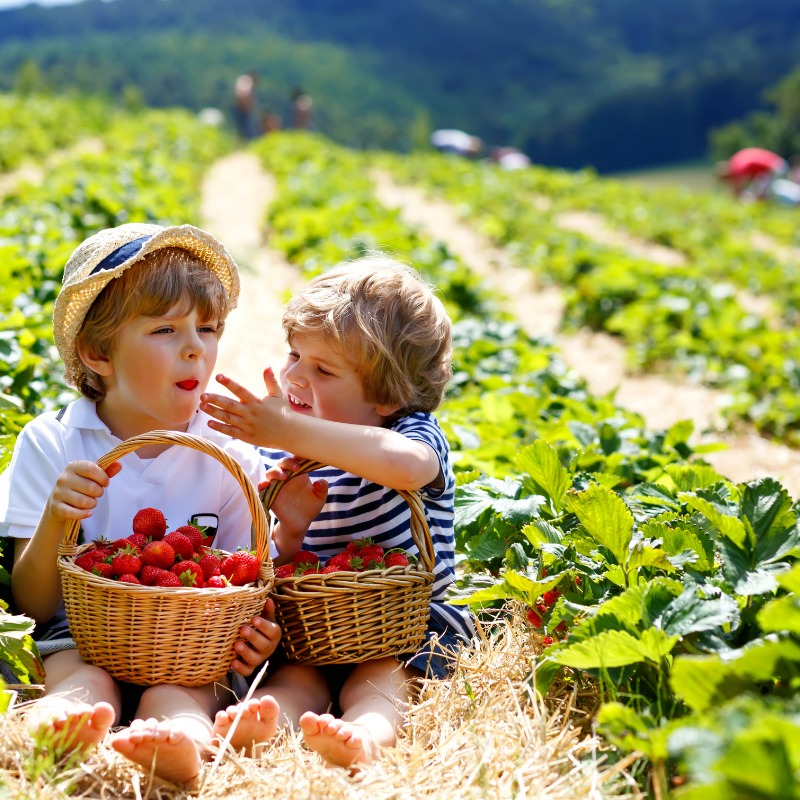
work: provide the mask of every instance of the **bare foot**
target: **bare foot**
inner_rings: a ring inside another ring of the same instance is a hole
[[[301,717],[299,722],[306,744],[329,763],[344,767],[351,767],[370,764],[377,758],[377,748],[367,728],[326,714],[318,715],[313,712],[305,712]]]
[[[259,699],[251,699],[217,712],[212,731],[212,737],[220,743],[225,739],[237,717],[239,718],[230,740],[231,745],[237,752],[244,748],[248,754],[258,745],[269,741],[277,732],[280,709],[278,703],[272,696],[267,695]]]
[[[99,702],[92,705],[80,702],[53,708],[43,704],[37,714],[33,710],[28,723],[36,737],[41,739],[57,753],[87,752],[101,742],[110,729],[115,719],[115,711],[108,702]]]
[[[138,719],[133,721],[129,727],[115,734],[111,740],[111,746],[124,757],[143,767],[146,771],[152,770],[159,777],[174,783],[186,783],[197,777],[201,767],[201,759],[197,743],[183,731],[174,728],[173,724],[168,721],[158,721],[151,718],[144,720]]]

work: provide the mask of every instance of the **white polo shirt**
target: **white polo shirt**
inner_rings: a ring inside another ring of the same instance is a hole
[[[164,513],[170,531],[194,519],[217,529],[213,546],[229,551],[251,546],[251,516],[241,486],[226,468],[213,457],[189,447],[176,444],[153,459],[141,459],[135,451],[121,458],[122,471],[115,476],[90,517],[82,522],[84,542],[103,536],[112,540],[130,534],[134,514],[143,507],[156,507]],[[96,461],[121,442],[98,417],[94,402],[79,398],[60,411],[44,413],[27,424],[18,436],[10,465],[0,476],[0,536],[31,538],[57,478],[69,462],[77,460]],[[198,411],[190,422],[187,432],[211,441],[238,461],[255,486],[263,479],[266,469],[256,448],[208,428],[208,415]]]

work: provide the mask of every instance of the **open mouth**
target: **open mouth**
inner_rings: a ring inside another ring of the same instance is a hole
[[[310,409],[311,406],[298,400],[292,396],[288,394],[288,399],[291,406],[298,409]]]
[[[199,381],[195,379],[185,380],[177,382],[177,386],[182,389],[186,391],[193,391],[199,385]]]

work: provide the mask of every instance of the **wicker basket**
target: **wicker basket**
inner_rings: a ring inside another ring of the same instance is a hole
[[[272,586],[274,575],[269,552],[268,522],[252,482],[236,461],[211,442],[192,435],[167,431],[155,431],[125,440],[96,462],[104,468],[121,457],[143,446],[162,444],[191,447],[217,459],[237,480],[246,496],[252,517],[251,544],[261,564],[258,580],[252,585],[219,589],[157,587],[122,583],[95,575],[74,565],[75,557],[92,545],[76,546],[80,524],[78,520],[68,522],[58,558],[64,599],[71,632],[81,656],[87,661],[103,668],[117,679],[141,685],[168,683],[186,686],[200,686],[219,680],[226,673],[235,655],[233,645],[240,637],[239,628],[261,611]]]
[[[433,545],[419,493],[399,491],[411,508],[411,535],[419,553],[418,564],[361,572],[313,573],[285,578],[276,578],[272,594],[276,607],[276,620],[282,629],[281,644],[288,661],[312,664],[356,663],[388,655],[415,651],[424,641],[432,592],[434,560]],[[270,510],[285,480],[273,482],[261,495],[265,510]],[[291,473],[291,477],[309,472],[323,465],[306,459]]]

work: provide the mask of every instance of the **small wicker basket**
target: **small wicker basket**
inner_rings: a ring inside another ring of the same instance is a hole
[[[276,606],[276,619],[282,630],[281,646],[289,662],[317,665],[360,662],[384,656],[415,651],[424,642],[434,577],[434,557],[433,546],[421,499],[417,492],[398,491],[411,509],[411,534],[418,551],[418,562],[409,566],[359,572],[315,573],[275,579],[272,595]],[[272,481],[261,496],[266,512],[270,510],[285,481]],[[312,471],[323,465],[306,459],[286,479]]]
[[[212,683],[224,677],[235,655],[234,644],[240,637],[239,628],[261,611],[272,587],[274,576],[269,550],[269,525],[257,493],[250,479],[237,462],[213,443],[193,435],[167,431],[153,431],[122,442],[96,462],[103,468],[127,454],[143,446],[161,444],[187,446],[216,458],[237,480],[246,496],[252,517],[251,544],[261,565],[258,579],[254,584],[220,589],[156,587],[123,583],[98,576],[74,565],[75,557],[92,545],[76,546],[80,524],[78,520],[68,522],[58,556],[64,600],[71,632],[81,656],[87,661],[104,669],[117,679],[141,685],[170,684],[197,686]]]

